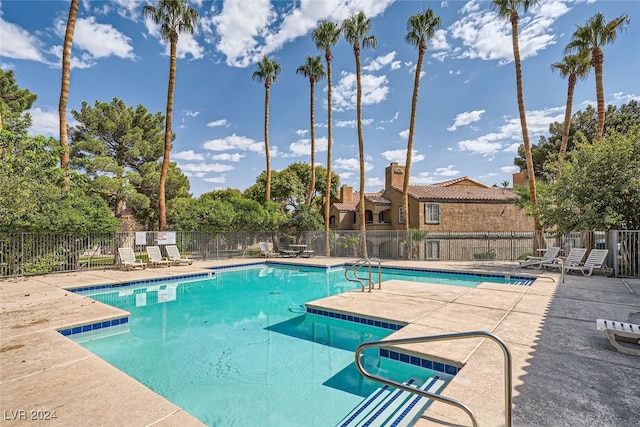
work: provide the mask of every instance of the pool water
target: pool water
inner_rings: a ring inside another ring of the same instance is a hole
[[[331,270],[263,266],[218,272],[214,278],[85,292],[87,296],[131,312],[127,327],[98,333],[73,335],[72,339],[209,425],[216,426],[333,426],[379,385],[363,378],[354,365],[354,350],[361,342],[383,339],[391,330],[306,313],[303,303],[358,288],[357,284],[345,281],[343,269]],[[365,363],[368,371],[402,381],[411,377],[422,381],[435,374],[447,378],[441,373],[378,357],[376,348],[366,354]]]

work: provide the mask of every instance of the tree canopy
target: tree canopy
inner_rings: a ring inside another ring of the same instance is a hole
[[[5,71],[0,68],[0,129],[5,129],[17,133],[25,132],[31,125],[31,118],[30,114],[26,112],[33,104],[38,97],[27,89],[23,89],[18,86],[13,71]]]
[[[559,234],[575,230],[599,230],[606,231],[616,229],[640,229],[640,173],[640,125],[636,125],[625,132],[610,132],[599,143],[593,144],[583,136],[576,142],[576,148],[568,154],[567,158],[558,165],[550,164],[550,168],[560,171],[559,177],[554,181],[541,185],[539,205],[534,214],[538,215],[546,228],[556,228]]]
[[[63,192],[61,187],[66,175],[58,165],[61,149],[55,139],[42,136],[30,137],[24,133],[20,134],[2,130],[0,134],[4,149],[0,155],[0,232],[40,232],[65,233],[115,232],[119,222],[99,195],[90,190],[85,176],[71,173],[70,178],[73,184],[69,191]]]
[[[555,121],[549,127],[550,137],[541,136],[538,144],[532,146],[532,152],[536,176],[545,178],[547,176],[545,166],[549,162],[557,159],[562,140],[563,124]],[[614,105],[609,105],[606,114],[604,134],[606,136],[612,133],[625,133],[640,122],[640,106],[638,101],[632,100],[627,104],[623,104],[619,108]],[[583,111],[578,111],[572,116],[567,147],[567,152],[574,150],[576,146],[576,141],[581,140],[594,141],[595,137],[597,117],[597,110],[590,105]],[[514,160],[514,164],[522,168],[526,168],[526,164],[523,145],[519,145],[518,155]]]
[[[116,216],[120,216],[125,206],[133,211],[138,221],[151,227],[159,220],[156,210],[161,166],[159,160],[163,154],[164,116],[160,112],[153,114],[140,104],[135,108],[129,107],[121,100],[115,98],[109,103],[96,101],[92,107],[84,101],[79,111],[72,110],[72,115],[80,123],[71,130],[71,163],[72,167],[87,174],[93,187],[108,203]],[[181,197],[189,197],[189,181],[177,167],[176,163],[170,162],[165,188],[167,203],[171,204],[173,199]]]

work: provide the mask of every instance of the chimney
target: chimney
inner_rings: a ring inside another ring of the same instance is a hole
[[[392,162],[385,170],[385,189],[395,186],[402,187],[404,179],[404,174],[405,166],[399,166],[396,162]]]
[[[341,187],[340,192],[340,199],[342,203],[349,203],[353,202],[353,189],[352,187],[345,184]]]

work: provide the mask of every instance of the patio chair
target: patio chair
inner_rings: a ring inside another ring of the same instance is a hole
[[[640,356],[640,325],[601,319],[597,319],[596,326],[597,330],[603,332],[607,333],[608,338],[612,345],[620,352]],[[626,344],[630,345],[622,345],[621,342]]]
[[[557,258],[554,262],[544,264],[544,268],[556,268],[561,269],[564,264],[565,267],[572,266],[577,266],[581,264],[583,258],[586,253],[586,248],[572,248],[570,251],[568,256],[562,262],[558,262]]]
[[[592,249],[584,263],[581,265],[565,266],[565,271],[573,271],[577,270],[581,271],[584,276],[591,276],[595,268],[596,269],[601,269],[604,273],[606,268],[606,264],[605,260],[608,254],[608,249]]]
[[[131,268],[140,267],[146,270],[147,264],[141,261],[136,259],[135,254],[132,247],[118,247],[119,260],[119,264],[120,268],[124,267],[126,270],[130,270]]]
[[[193,263],[193,259],[186,257],[182,257],[176,245],[168,245],[164,247],[166,248],[168,258],[173,264],[178,265],[185,264],[190,265]]]
[[[525,268],[533,266],[536,266],[536,268],[541,269],[544,264],[552,263],[558,256],[561,250],[561,247],[549,247],[547,249],[542,257],[528,256],[525,260],[520,262],[518,268]]]
[[[274,257],[279,257],[280,255],[279,253],[274,251],[273,248],[272,244],[268,242],[259,242],[259,246],[261,251],[261,255],[265,257],[265,258]]]
[[[156,267],[160,266],[164,266],[171,267],[171,261],[167,258],[162,256],[159,246],[147,246],[146,249],[148,256],[149,261],[152,266]]]

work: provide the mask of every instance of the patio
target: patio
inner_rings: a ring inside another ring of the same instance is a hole
[[[567,276],[564,284],[558,284],[559,274],[526,269],[526,273],[541,276],[531,287],[513,287],[494,289],[495,285],[446,295],[441,288],[426,288],[414,283],[394,281],[371,293],[352,292],[314,302],[317,306],[364,311],[371,315],[394,318],[405,316],[409,326],[398,332],[415,336],[435,334],[435,315],[446,315],[450,328],[464,330],[491,329],[508,343],[513,357],[513,425],[537,425],[572,426],[598,425],[619,426],[640,425],[640,364],[638,358],[616,352],[603,334],[595,330],[595,319],[600,318],[640,323],[640,280],[626,280],[597,276],[586,278],[577,275]],[[3,390],[0,403],[4,425],[21,425],[40,422],[32,418],[56,412],[54,423],[61,425],[202,425],[195,418],[58,333],[56,329],[123,316],[122,311],[69,292],[65,288],[83,285],[112,283],[201,272],[203,268],[258,260],[233,259],[197,262],[190,266],[130,271],[100,270],[1,280],[0,335],[0,383]],[[442,393],[465,403],[478,415],[481,426],[504,424],[503,402],[502,353],[494,343],[463,344],[452,355],[444,348],[443,357],[457,358],[466,365]],[[489,271],[513,274],[513,262],[429,262],[389,261],[382,264],[443,269]],[[435,402],[415,425],[472,425],[465,414],[454,408]],[[299,264],[328,265],[343,264],[345,259],[317,257],[308,259],[277,260]],[[430,348],[424,352],[436,352],[441,350]]]

